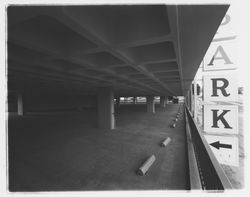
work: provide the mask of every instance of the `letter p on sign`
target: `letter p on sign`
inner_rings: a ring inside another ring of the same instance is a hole
[[[205,102],[216,101],[236,101],[238,100],[237,79],[235,75],[217,75],[219,76],[213,75],[215,76],[204,76],[203,80],[204,84],[204,100]]]

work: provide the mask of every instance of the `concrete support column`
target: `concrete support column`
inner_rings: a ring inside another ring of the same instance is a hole
[[[136,104],[136,97],[133,97],[133,104]]]
[[[190,98],[189,96],[190,100],[190,109],[192,116],[193,114],[193,93],[191,92],[193,92],[192,88],[192,84],[191,83],[190,89],[189,93],[190,91]]]
[[[194,79],[194,118],[196,122],[197,120],[198,107],[197,102],[197,85],[196,76]]]
[[[112,89],[107,87],[102,87],[104,88],[99,88],[98,93],[98,124],[99,128],[110,129],[114,129],[115,127],[114,107],[114,94]]]
[[[160,106],[164,108],[165,108],[166,104],[166,98],[168,97],[164,96],[160,96]]]
[[[190,88],[190,92],[191,106],[191,111],[193,117],[194,115],[194,93],[193,95],[194,91],[194,86],[193,81]]]
[[[19,116],[23,116],[24,114],[24,109],[23,96],[20,92],[17,96],[17,113]]]
[[[189,98],[188,96],[189,100],[189,108],[192,113],[192,100],[191,95],[192,97],[191,91],[191,87],[189,90]]]
[[[154,96],[150,95],[151,96],[147,96],[147,112],[150,113],[155,113],[155,105]]]
[[[120,97],[116,97],[116,106],[119,107],[120,105]]]
[[[187,92],[187,105],[190,111],[190,104],[189,101],[190,103],[189,94],[189,89]]]
[[[186,101],[188,109],[190,110],[190,102],[189,95],[189,91],[188,89],[186,96]]]

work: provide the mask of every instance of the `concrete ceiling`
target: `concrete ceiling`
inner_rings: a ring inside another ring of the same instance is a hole
[[[57,90],[87,94],[95,94],[99,87],[110,86],[114,88],[115,94],[123,96],[142,95],[185,95],[208,47],[214,35],[228,8],[228,5],[148,5],[115,5],[111,6],[10,6],[7,11],[8,21],[8,80],[9,90],[35,89],[44,88],[50,90]]]

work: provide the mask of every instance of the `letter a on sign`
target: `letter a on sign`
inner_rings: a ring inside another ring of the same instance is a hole
[[[236,101],[238,100],[237,79],[235,75],[216,75],[214,76],[204,76],[203,80],[204,84],[204,101],[208,102],[213,101]]]
[[[238,132],[238,107],[233,105],[204,105],[204,131],[208,133],[225,134],[237,134]]]
[[[236,69],[237,61],[236,63],[237,59],[236,55],[237,53],[235,45],[235,41],[231,40],[227,41],[219,42],[216,42],[211,44],[205,56],[204,57],[204,70],[206,71],[217,70],[221,70]]]

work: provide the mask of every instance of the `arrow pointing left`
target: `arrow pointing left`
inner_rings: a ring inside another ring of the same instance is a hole
[[[232,145],[228,144],[224,144],[219,142],[221,141],[217,141],[210,144],[210,145],[216,148],[217,149],[223,148],[232,149]]]

